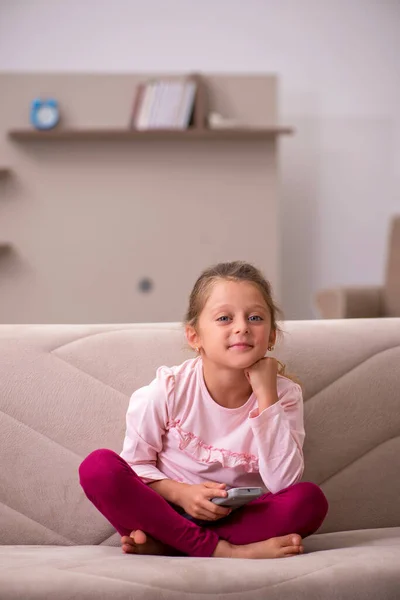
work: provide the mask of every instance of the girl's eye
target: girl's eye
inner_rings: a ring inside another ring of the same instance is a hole
[[[249,320],[252,321],[261,321],[262,319],[263,318],[257,315],[253,315],[249,317]]]
[[[216,320],[222,322],[227,322],[229,318],[229,317],[225,315],[220,317]]]

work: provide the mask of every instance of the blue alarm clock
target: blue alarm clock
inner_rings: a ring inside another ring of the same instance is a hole
[[[42,130],[46,130],[54,128],[58,123],[60,117],[58,103],[55,99],[50,98],[43,100],[39,98],[33,100],[31,104],[30,120],[32,125],[37,129]]]

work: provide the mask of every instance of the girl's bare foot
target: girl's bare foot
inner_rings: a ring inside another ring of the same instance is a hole
[[[162,543],[146,534],[142,530],[131,531],[130,536],[122,536],[121,541],[122,551],[126,553],[153,555],[170,555],[169,548]]]
[[[304,548],[302,544],[302,538],[297,534],[291,534],[286,536],[271,538],[264,541],[243,545],[234,545],[222,540],[219,541],[213,554],[214,557],[231,558],[266,559],[267,558],[280,558],[292,556],[300,554],[304,552]]]

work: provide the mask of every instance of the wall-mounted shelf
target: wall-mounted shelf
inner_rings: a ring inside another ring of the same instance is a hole
[[[16,129],[8,131],[8,136],[17,141],[84,140],[88,141],[127,140],[236,140],[262,140],[274,138],[278,136],[292,134],[294,129],[287,127],[270,127],[266,128],[203,129],[194,128],[183,130],[166,129],[152,130],[110,129],[57,129],[46,131],[39,131],[32,129]]]

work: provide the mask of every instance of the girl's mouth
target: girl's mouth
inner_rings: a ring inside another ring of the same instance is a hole
[[[230,346],[228,347],[231,349],[233,349],[244,350],[253,348],[253,346],[249,344],[243,343],[238,343]]]

